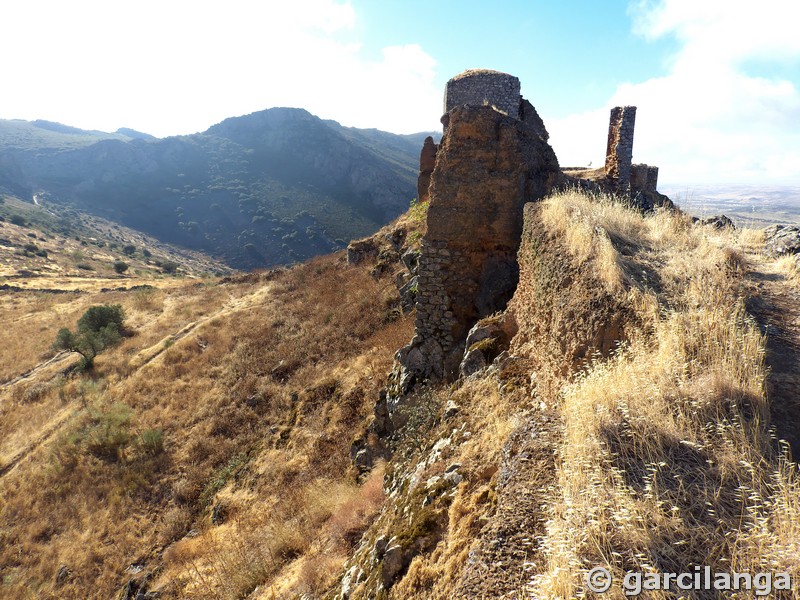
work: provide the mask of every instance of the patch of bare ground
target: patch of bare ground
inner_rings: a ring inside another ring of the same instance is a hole
[[[775,431],[777,438],[788,442],[795,460],[800,456],[800,289],[778,262],[756,255],[750,255],[748,262],[748,310],[756,319],[766,337],[767,393],[770,403],[770,422]]]
[[[524,590],[531,577],[543,569],[546,559],[542,554],[541,540],[545,535],[547,508],[553,501],[553,490],[556,483],[555,451],[563,433],[560,416],[553,410],[535,410],[524,425],[513,433],[503,447],[502,460],[497,476],[495,492],[497,496],[496,511],[478,535],[478,542],[469,553],[462,578],[453,592],[453,598],[495,598],[520,599],[528,597]]]

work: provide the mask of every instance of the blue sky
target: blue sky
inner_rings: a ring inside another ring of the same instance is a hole
[[[531,0],[494,4],[472,0],[460,3],[421,1],[417,0],[372,2],[361,0],[353,3],[359,18],[358,33],[371,51],[389,45],[401,45],[416,39],[437,62],[437,82],[442,88],[449,77],[467,68],[482,67],[511,73],[521,78],[523,95],[551,117],[562,117],[604,103],[622,82],[639,80],[665,73],[670,52],[678,45],[672,38],[649,42],[641,36],[633,34],[627,0],[606,0],[602,2],[583,0]]]
[[[659,165],[664,183],[711,183],[800,184],[800,0],[572,0],[548,1],[288,0],[14,0],[0,3],[0,52],[4,57],[0,118],[48,119],[88,129],[112,131],[123,125],[161,136],[198,132],[223,119],[275,106],[296,106],[349,126],[372,127],[402,133],[439,128],[444,82],[464,69],[480,67],[509,72],[521,78],[523,95],[536,106],[551,135],[551,142],[563,166],[597,165],[603,162],[609,108],[628,103],[638,106],[634,161]]]

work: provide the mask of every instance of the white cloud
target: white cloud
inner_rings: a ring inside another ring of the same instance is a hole
[[[338,0],[230,0],[224,3],[208,0],[146,0],[111,2],[104,0],[31,0],[0,4],[0,54],[15,59],[4,62],[4,88],[0,98],[0,118],[50,119],[81,127],[111,130],[124,125],[159,135],[191,133],[228,117],[276,106],[299,106],[321,116],[364,128],[386,122],[384,111],[397,111],[396,130],[412,131],[436,126],[440,91],[433,86],[435,61],[416,45],[384,48],[381,58],[370,60],[353,37],[358,18],[350,2]]]
[[[638,106],[633,160],[661,166],[661,181],[686,182],[796,182],[800,177],[800,79],[768,75],[774,70],[762,70],[760,76],[752,73],[766,67],[786,67],[800,63],[800,38],[795,30],[800,18],[800,4],[794,0],[767,0],[758,3],[735,0],[664,0],[655,4],[651,2],[640,3],[633,10],[636,32],[652,39],[673,34],[681,43],[680,51],[672,58],[667,76],[621,85],[603,109],[557,121],[552,126],[553,140],[562,162],[586,163],[586,156],[579,153],[578,143],[564,142],[564,155],[557,144],[558,138],[575,139],[578,124],[587,123],[599,132],[601,121],[607,129],[608,109],[612,106],[629,104]],[[603,161],[602,144],[593,160]]]

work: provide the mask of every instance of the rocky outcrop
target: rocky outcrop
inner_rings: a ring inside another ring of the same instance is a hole
[[[479,321],[470,331],[466,338],[464,355],[459,366],[459,373],[462,378],[473,374],[490,364],[509,348],[510,342],[517,331],[517,325],[512,313],[505,312]]]
[[[435,167],[436,157],[438,146],[434,142],[432,137],[428,136],[424,141],[423,147],[420,154],[420,169],[417,186],[417,198],[420,203],[428,201],[431,176]]]
[[[735,229],[735,226],[731,219],[725,215],[717,215],[701,220],[693,218],[693,222],[700,222],[701,225],[705,226],[709,226],[715,229]]]
[[[776,257],[791,254],[796,254],[800,253],[800,227],[793,225],[788,226],[784,225],[774,225],[765,229],[765,250],[771,256]]]

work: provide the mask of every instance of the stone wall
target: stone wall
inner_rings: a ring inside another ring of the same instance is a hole
[[[631,194],[635,194],[639,192],[657,192],[658,171],[658,167],[645,164],[636,164],[631,166],[630,186]]]
[[[431,176],[435,167],[436,155],[439,147],[434,143],[432,136],[428,136],[424,141],[423,147],[420,154],[420,168],[417,185],[417,198],[419,203],[423,203],[429,199],[429,188]]]
[[[489,106],[457,105],[442,118],[446,126],[430,181],[427,230],[422,242],[418,271],[416,334],[414,342],[399,352],[400,363],[415,372],[415,379],[451,379],[455,374],[464,351],[464,341],[470,328],[481,318],[504,308],[516,289],[518,277],[517,254],[522,232],[524,203],[543,198],[562,179],[557,158],[547,142],[543,124],[534,110],[528,110],[529,121],[506,116]]]
[[[636,107],[631,106],[616,107],[611,110],[605,166],[606,176],[612,181],[619,192],[629,192],[631,174],[633,141],[636,111]]]
[[[480,69],[473,69],[465,71],[449,80],[446,85],[444,99],[444,113],[447,113],[455,107],[460,105],[481,106],[485,105],[493,106],[498,110],[513,118],[520,118],[520,82],[518,78],[509,74],[496,71]]]

